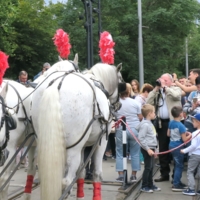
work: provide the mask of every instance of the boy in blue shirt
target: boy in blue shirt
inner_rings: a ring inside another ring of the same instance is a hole
[[[171,113],[174,118],[174,119],[170,121],[168,129],[167,134],[170,138],[169,149],[172,149],[179,146],[180,145],[191,137],[191,133],[188,133],[188,131],[186,135],[186,129],[184,125],[180,122],[182,120],[183,116],[183,111],[182,107],[178,106],[174,106],[171,110]],[[184,163],[184,155],[179,151],[184,148],[182,147],[181,147],[177,149],[173,151],[172,150],[172,154],[174,162],[174,177],[173,182],[172,191],[181,191],[185,188],[185,184],[181,183],[182,171],[183,171]]]

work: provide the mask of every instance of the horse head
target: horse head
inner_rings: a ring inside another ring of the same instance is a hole
[[[120,72],[122,68],[122,64],[121,63],[116,67],[112,65],[101,63],[97,63],[99,64],[94,65],[88,72],[92,74],[99,80],[100,80],[103,85],[105,89],[108,93],[108,97],[110,101],[111,104],[113,105],[117,103],[118,103],[119,99],[118,90],[118,83],[123,82],[123,80],[122,76]]]

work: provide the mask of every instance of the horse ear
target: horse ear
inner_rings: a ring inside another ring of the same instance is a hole
[[[121,63],[119,64],[118,64],[117,68],[117,72],[120,72],[122,69],[122,63]]]
[[[77,67],[78,65],[78,54],[76,52],[74,59],[74,63]]]
[[[1,91],[0,95],[5,99],[7,94],[8,88],[8,83],[6,83],[6,84]]]
[[[63,61],[63,59],[59,56],[58,55],[58,60],[61,61]]]

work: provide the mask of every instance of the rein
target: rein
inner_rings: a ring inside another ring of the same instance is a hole
[[[8,117],[6,115],[5,103],[4,99],[0,94],[0,100],[2,104],[2,110],[3,116],[1,118],[0,126],[0,130],[1,130],[5,122],[5,140],[3,144],[0,148],[0,156],[1,166],[5,163],[1,160],[3,159],[5,160],[8,158],[5,158],[6,154],[5,156],[4,151],[7,146],[7,144],[10,138],[10,135],[8,123]]]
[[[23,111],[24,111],[25,116],[26,120],[29,120],[27,114],[25,107],[23,103],[24,99],[23,101],[19,93],[13,85],[8,82],[8,85],[12,87],[16,94],[17,94],[18,98],[17,110],[16,113],[18,113],[19,109],[19,107],[20,103],[21,103]]]

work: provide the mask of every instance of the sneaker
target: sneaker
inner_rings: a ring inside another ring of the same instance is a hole
[[[189,188],[188,187],[187,185],[181,182],[180,183],[179,185],[183,187],[185,189]],[[173,180],[172,179],[171,184],[173,184]]]
[[[116,156],[112,156],[112,159],[116,159]]]
[[[148,187],[141,188],[141,191],[144,192],[149,193],[153,193],[153,190]]]
[[[172,191],[178,192],[179,191],[183,191],[184,189],[184,187],[180,185],[174,186],[173,184],[172,189]]]
[[[106,156],[109,158],[113,157],[112,156],[112,154],[108,152],[106,152],[105,155]]]
[[[115,180],[118,182],[124,182],[124,177],[119,177]]]
[[[136,176],[132,175],[130,178],[130,182],[132,183],[137,182],[137,180]]]
[[[196,195],[195,191],[190,189],[189,187],[188,189],[187,189],[182,192],[183,194],[191,196]]]
[[[107,158],[104,154],[103,159],[103,160],[107,160]]]
[[[200,190],[199,190],[195,193],[198,195],[200,195]]]
[[[160,188],[155,185],[152,185],[154,186],[150,188],[154,191],[161,191],[161,188]]]
[[[189,188],[188,187],[187,185],[181,182],[180,183],[179,185],[183,187],[185,189]]]

